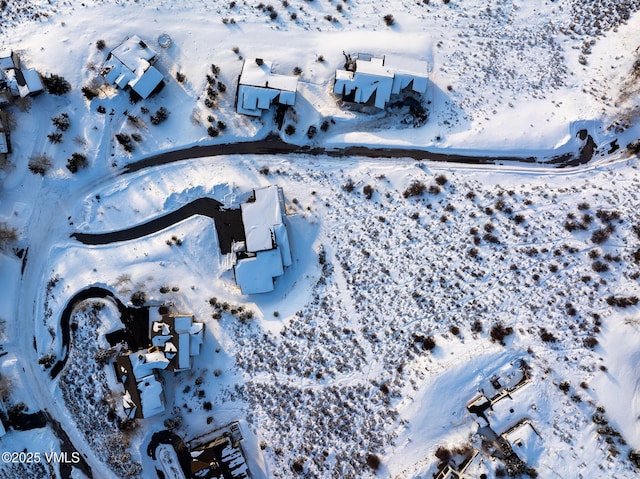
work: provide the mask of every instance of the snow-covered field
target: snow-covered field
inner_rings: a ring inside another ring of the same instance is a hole
[[[245,448],[254,477],[427,478],[435,474],[444,451],[482,451],[468,473],[498,478],[504,472],[466,407],[493,376],[520,358],[531,367],[530,383],[496,404],[487,417],[498,434],[527,418],[540,436],[526,460],[540,477],[637,477],[629,453],[640,448],[638,281],[640,277],[640,178],[638,158],[626,146],[640,137],[638,117],[640,4],[630,1],[581,1],[393,2],[294,0],[259,6],[258,2],[132,1],[9,1],[0,3],[0,49],[17,49],[27,66],[66,77],[73,89],[63,96],[44,94],[8,107],[12,126],[10,165],[0,172],[0,222],[17,231],[17,241],[5,241],[0,259],[0,335],[4,356],[0,375],[5,411],[23,402],[28,413],[45,409],[60,422],[97,477],[156,477],[147,449],[151,435],[173,424],[175,433],[187,440],[235,420],[242,422]],[[73,315],[69,360],[54,382],[40,360],[64,356],[59,317],[72,295],[91,285],[105,286],[127,302],[135,291],[144,291],[151,302],[166,302],[206,323],[205,343],[190,372],[166,376],[167,412],[132,424],[124,422],[112,367],[95,361],[108,348],[103,334],[122,327],[110,302],[87,303]],[[98,233],[123,229],[154,219],[200,197],[247,196],[253,188],[275,184],[284,188],[294,262],[267,295],[242,296],[219,256],[214,223],[198,215],[144,238],[105,246],[85,246],[69,237],[74,232]],[[335,149],[353,145],[422,148],[441,153],[548,158],[577,150],[579,129],[587,129],[599,148],[590,165],[560,171],[538,165],[480,166],[355,157],[251,154],[192,159],[125,174],[122,167],[150,155],[194,145],[249,141],[275,132],[288,142]],[[334,69],[342,67],[343,52],[396,53],[430,62],[429,121],[416,129],[401,122],[406,112],[364,114],[343,109],[330,94]],[[245,56],[272,59],[279,74],[301,69],[296,109],[284,117],[296,133],[277,131],[270,113],[257,120],[234,113],[236,80]],[[135,32],[155,48],[168,85],[157,95],[135,105],[126,94],[99,84],[98,69],[110,49]],[[2,451],[49,451],[58,448],[55,434],[50,428],[11,432],[0,438]],[[56,477],[58,466],[0,464],[0,477]],[[213,63],[221,69],[217,79],[227,85],[213,108],[205,106],[207,78]],[[50,119],[65,112],[71,124],[58,145],[46,138],[57,129]],[[89,165],[74,175],[64,166],[73,152],[87,155]],[[45,175],[31,174],[28,163],[44,153],[52,163]],[[128,154],[114,138],[117,133],[137,136]],[[162,106],[170,112],[167,122],[154,126],[149,119]],[[162,32],[171,35],[173,46],[162,50],[155,41]],[[84,85],[99,89],[99,96],[88,102],[80,91]],[[308,140],[307,129],[326,122],[330,127]],[[227,125],[215,139],[206,130],[220,120]],[[11,249],[29,249],[23,262]]]

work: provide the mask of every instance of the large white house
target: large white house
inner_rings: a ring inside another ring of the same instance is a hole
[[[163,84],[163,74],[153,66],[157,58],[156,52],[136,35],[132,35],[110,52],[103,66],[101,74],[107,82],[118,88],[125,90],[130,89],[143,100],[161,88]]]
[[[243,294],[252,294],[268,292],[274,290],[274,279],[284,273],[284,268],[292,264],[291,250],[286,225],[286,220],[283,191],[275,185],[255,190],[253,196],[245,203],[241,204],[242,221],[245,233],[245,250],[237,253],[237,261],[234,267],[236,282]]]
[[[392,95],[408,90],[421,94],[426,93],[428,82],[428,62],[391,55],[386,55],[380,58],[361,53],[350,58],[344,70],[336,70],[333,92],[346,102],[368,105],[383,109],[390,100]]]
[[[295,105],[298,78],[297,77],[272,73],[273,62],[257,58],[258,59],[245,59],[238,84],[236,107],[238,113],[254,116],[259,116],[274,103],[285,105]]]

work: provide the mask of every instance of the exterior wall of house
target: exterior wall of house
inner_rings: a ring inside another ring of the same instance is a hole
[[[244,85],[240,85],[238,89],[238,93],[237,112],[243,114],[253,116],[261,116],[263,110],[269,109],[272,101],[276,99],[280,93],[280,91],[271,89]]]

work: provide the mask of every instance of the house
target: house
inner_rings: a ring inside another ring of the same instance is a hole
[[[161,352],[138,352],[120,356],[116,360],[116,375],[119,381],[124,385],[123,406],[126,416],[131,419],[149,417],[164,412],[165,406],[163,387],[155,370],[167,368],[169,362]]]
[[[165,411],[163,385],[157,373],[162,370],[180,372],[191,368],[192,357],[199,355],[204,333],[204,323],[194,322],[194,316],[186,314],[159,314],[166,308],[149,308],[149,348],[120,356],[116,360],[116,377],[124,386],[123,404],[125,413],[129,418],[145,418]]]
[[[18,54],[12,51],[0,51],[0,104],[9,102],[7,97],[19,97],[24,98],[28,96],[33,96],[45,90],[41,77],[38,72],[34,69],[21,68],[20,61]]]
[[[380,109],[384,109],[393,95],[397,95],[404,91],[412,91],[419,94],[423,94],[427,91],[428,79],[428,62],[389,55],[379,58],[360,53],[354,56],[347,56],[345,69],[336,71],[333,92],[346,102],[374,106]]]
[[[150,330],[149,335],[152,346],[158,348],[168,361],[167,370],[177,372],[191,369],[192,357],[200,354],[200,347],[203,341],[204,323],[194,322],[194,316],[185,314],[166,314],[156,318],[150,317]]]
[[[14,77],[15,75],[9,73],[19,65],[19,60],[17,54],[12,51],[0,51],[0,105],[8,104],[13,97],[19,95],[19,92],[17,88],[17,83],[13,82],[10,82],[10,77]]]
[[[192,440],[188,443],[191,459],[191,477],[211,477],[229,479],[248,479],[252,477],[241,443],[243,439],[239,423],[236,421],[228,425]]]
[[[268,292],[274,290],[274,279],[284,273],[284,268],[292,264],[292,260],[289,239],[286,227],[286,218],[283,193],[281,188],[272,185],[264,188],[254,190],[252,197],[246,202],[241,205],[242,220],[245,233],[245,248],[237,253],[237,259],[234,269],[236,282],[243,294],[254,294]]]
[[[260,116],[263,110],[268,110],[273,103],[283,105],[295,105],[298,78],[295,77],[272,73],[273,62],[257,58],[255,59],[245,59],[238,82],[236,105],[237,113],[253,116]]]
[[[153,66],[157,58],[157,53],[136,35],[132,35],[110,52],[103,66],[101,73],[105,80],[117,88],[128,90],[141,99],[145,99],[162,88],[164,84],[164,75]]]

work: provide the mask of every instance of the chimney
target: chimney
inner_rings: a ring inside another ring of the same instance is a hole
[[[256,64],[260,66],[263,65],[264,61],[262,60],[264,59],[258,58],[255,59]]]

